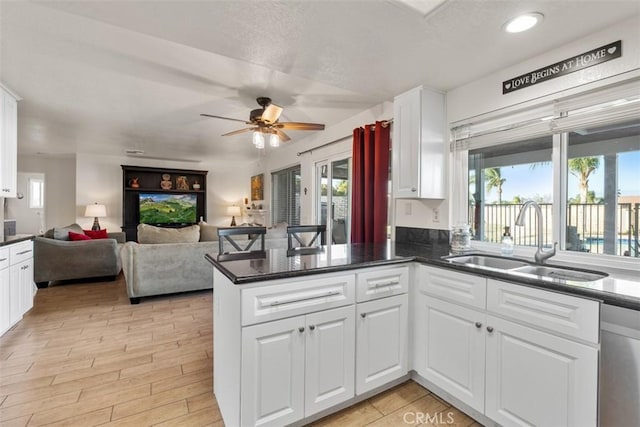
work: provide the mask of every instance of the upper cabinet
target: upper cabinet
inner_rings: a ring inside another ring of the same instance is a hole
[[[16,197],[17,177],[17,98],[0,86],[0,137],[1,141],[0,154],[0,197]]]
[[[445,141],[444,94],[418,87],[395,97],[394,102],[394,116],[392,150],[392,177],[394,198],[402,198],[444,199],[446,195],[445,170],[446,161],[445,154]]]

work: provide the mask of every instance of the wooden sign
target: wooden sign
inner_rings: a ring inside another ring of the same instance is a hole
[[[618,41],[608,44],[559,62],[502,82],[502,88],[503,94],[505,94],[537,84],[558,77],[568,74],[596,65],[603,63],[622,56],[622,43],[620,39]]]

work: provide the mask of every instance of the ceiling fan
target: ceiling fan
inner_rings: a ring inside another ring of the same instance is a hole
[[[251,111],[249,121],[202,113],[200,116],[242,122],[251,126],[224,134],[221,136],[229,136],[247,132],[254,132],[254,144],[259,148],[264,148],[264,134],[270,134],[270,145],[274,146],[278,146],[280,141],[286,142],[290,140],[289,136],[283,132],[283,130],[306,131],[311,131],[324,130],[325,124],[294,122],[279,122],[278,120],[283,110],[283,108],[272,103],[270,98],[266,97],[259,97],[255,100],[262,107]]]

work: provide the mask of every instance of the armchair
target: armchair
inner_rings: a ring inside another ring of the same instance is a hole
[[[88,278],[109,277],[114,281],[121,269],[118,243],[125,243],[125,232],[120,232],[108,233],[109,239],[103,239],[76,241],[61,240],[39,236],[34,239],[34,280],[39,288],[46,288],[50,281]]]

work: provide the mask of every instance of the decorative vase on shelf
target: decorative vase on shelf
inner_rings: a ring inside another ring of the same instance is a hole
[[[197,180],[196,180],[192,186],[193,188],[193,190],[199,190],[201,188],[200,185]]]
[[[171,176],[168,174],[163,174],[162,176],[162,180],[160,183],[160,185],[163,190],[167,190],[171,189],[173,185],[171,179],[170,181]]]
[[[136,178],[132,178],[130,182],[130,187],[133,188],[138,188],[140,187],[137,176]]]

